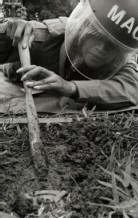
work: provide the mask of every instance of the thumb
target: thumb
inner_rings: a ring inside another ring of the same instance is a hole
[[[31,48],[32,43],[34,39],[35,38],[34,33],[32,33],[29,40],[29,48]]]
[[[31,25],[27,24],[25,28],[23,39],[22,44],[23,49],[26,49],[29,45],[30,39],[32,43],[33,31],[33,29]]]

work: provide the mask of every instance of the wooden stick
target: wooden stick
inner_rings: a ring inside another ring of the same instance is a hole
[[[36,168],[36,173],[43,177],[46,176],[47,168],[45,156],[44,147],[40,137],[40,134],[39,123],[35,106],[31,90],[26,84],[26,80],[24,83],[26,106],[27,117],[28,123],[29,139],[30,143],[31,153],[33,159],[35,170]],[[21,66],[24,67],[29,66],[31,63],[29,48],[28,47],[25,49],[22,48],[22,41],[18,44],[18,48],[21,64]]]
[[[73,118],[60,117],[54,118],[50,118],[50,117],[48,118],[39,118],[38,121],[39,119],[39,124],[56,124],[65,123],[69,123],[73,122]],[[27,124],[28,122],[27,118],[25,117],[0,117],[0,125],[3,125],[4,123],[7,124]],[[75,119],[79,121],[82,120],[81,118],[77,119],[77,118]]]

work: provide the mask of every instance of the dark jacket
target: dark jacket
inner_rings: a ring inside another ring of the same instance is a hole
[[[73,80],[77,87],[78,93],[78,97],[76,100],[87,102],[93,105],[99,105],[104,108],[113,109],[119,109],[125,107],[133,106],[138,104],[138,65],[135,60],[131,60],[116,73],[115,75],[110,72],[110,75],[107,76],[107,78],[102,79],[99,73],[99,77],[89,80],[82,78],[78,75],[78,78],[76,72],[71,72],[72,77],[67,77],[67,73],[69,69],[72,70],[71,66],[69,62],[65,50],[64,43],[64,36],[67,19],[66,17],[60,17],[57,19],[52,19],[43,21],[44,27],[40,26],[37,22],[32,22],[35,28],[35,36],[36,34],[34,45],[31,50],[32,56],[32,64],[40,65],[54,71],[55,72],[60,75],[64,78],[68,80]],[[39,32],[40,28],[43,33],[41,37]],[[42,37],[45,38],[45,42],[41,42]],[[40,58],[38,57],[40,53]]]

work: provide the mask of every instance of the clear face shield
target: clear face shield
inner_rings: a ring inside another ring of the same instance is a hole
[[[115,65],[117,66],[122,63],[122,59],[127,59],[130,53],[132,56],[132,50],[131,52],[124,48],[111,36],[106,31],[99,23],[94,14],[88,0],[85,0],[80,2],[74,10],[69,18],[66,26],[65,37],[65,44],[66,52],[70,62],[75,70],[76,70],[81,74],[86,77],[85,70],[90,70],[94,69],[95,70],[108,65],[111,65],[111,63],[120,62]]]

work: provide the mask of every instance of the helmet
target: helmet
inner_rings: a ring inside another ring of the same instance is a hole
[[[89,79],[91,79],[86,74],[85,69],[87,69],[87,72],[96,66],[102,67],[104,63],[106,67],[108,63],[117,71],[130,57],[133,53],[138,51],[138,0],[121,0],[81,0],[73,11],[69,18],[66,26],[65,37],[65,46],[67,55],[73,67],[80,73],[84,75]],[[114,55],[114,59],[110,57]],[[99,54],[96,53],[99,49]],[[91,53],[88,56],[87,52]],[[106,49],[108,52],[104,53]],[[102,53],[102,56],[98,55]],[[98,43],[98,47],[96,47]],[[93,49],[89,48],[93,47]]]
[[[94,14],[97,20],[101,26],[101,28],[104,28],[107,33],[116,40],[117,43],[129,49],[136,50],[138,50],[138,1],[136,0],[108,0],[89,0],[90,4]]]

